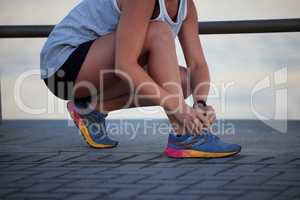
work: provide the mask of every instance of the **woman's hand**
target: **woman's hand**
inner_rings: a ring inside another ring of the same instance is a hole
[[[185,104],[182,107],[182,109],[179,109],[178,112],[175,113],[175,116],[177,119],[184,127],[189,133],[198,134],[202,133],[202,129],[209,125],[209,122],[205,112],[199,109],[195,109]]]
[[[198,103],[194,103],[193,108],[195,108],[197,110],[202,110],[200,111],[204,112],[208,119],[209,123],[209,127],[206,128],[208,128],[215,122],[216,118],[216,114],[214,108],[210,105],[208,105],[204,106],[204,105],[200,103],[196,104]]]

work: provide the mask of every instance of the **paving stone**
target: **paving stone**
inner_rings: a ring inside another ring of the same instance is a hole
[[[11,167],[12,166],[14,166],[10,164],[0,163],[0,170],[7,169]]]
[[[226,177],[237,176],[241,177],[244,176],[265,176],[267,175],[271,177],[271,176],[275,176],[278,175],[278,172],[270,171],[262,173],[260,172],[246,172],[248,171],[236,173],[230,171],[226,171],[228,172],[225,172],[217,175],[220,176],[228,176]]]
[[[225,185],[230,181],[226,180],[205,180],[203,181],[202,181],[196,184],[194,184],[188,189],[195,189],[193,190],[199,189],[218,188],[219,188]]]
[[[44,193],[46,192],[40,193],[19,193],[12,194],[6,197],[5,199],[37,199],[64,199],[69,195],[66,193]]]
[[[274,156],[269,158],[269,159],[261,161],[260,162],[260,163],[273,164],[297,164],[292,162],[293,161],[294,161],[298,159],[298,156],[296,155],[292,155],[286,154],[288,155],[279,155],[275,157]]]
[[[221,196],[223,195],[219,196],[218,195],[214,196],[205,196],[200,199],[207,200],[228,200],[233,199],[234,196]]]
[[[271,200],[287,200],[286,196],[275,196],[271,198],[273,199]],[[299,200],[299,198],[290,198],[293,200]]]
[[[227,170],[228,168],[232,168],[233,165],[229,164],[202,164],[204,165],[199,165],[193,166],[197,168],[194,170],[190,170],[190,173],[184,174],[186,175],[179,178],[184,179],[186,178],[189,179],[199,179],[199,177],[205,178],[203,177],[215,175],[222,172]]]
[[[92,167],[87,167],[74,170],[74,169],[70,172],[69,173],[73,175],[79,175],[77,174],[84,175],[89,175],[98,174],[108,169],[105,167],[100,166],[96,168]]]
[[[99,188],[102,182],[101,180],[93,179],[80,179],[82,180],[77,180],[64,185],[64,188],[74,188],[75,191],[75,189],[88,188]]]
[[[24,170],[12,171],[4,170],[0,172],[0,176],[3,177],[11,177],[13,175],[18,176],[22,176],[26,177],[27,176],[36,174],[40,172],[41,171],[35,170]]]
[[[46,193],[52,191],[60,186],[63,186],[63,184],[59,183],[61,184],[52,184],[48,183],[44,182],[46,183],[42,183],[30,186],[30,187],[23,190],[23,192],[27,192],[32,193],[30,192],[35,192],[39,193],[40,192],[44,192]]]
[[[300,172],[299,169],[295,168],[297,167],[291,166],[286,166],[286,168],[282,167],[280,167],[276,166],[278,167],[268,166],[263,168],[262,168],[256,171],[259,173],[269,173],[271,172],[280,174],[281,173],[291,172],[296,174]]]
[[[56,155],[52,153],[48,154],[49,153],[37,153],[35,154],[30,154],[26,155],[26,153],[23,158],[20,158],[16,160],[13,161],[18,162],[29,162],[27,163],[36,162],[40,162],[47,159],[52,157]]]
[[[164,193],[163,197],[161,194],[141,194],[143,195],[138,195],[140,196],[136,199],[154,200],[162,200],[160,199],[167,200],[183,200],[181,199],[188,200],[198,200],[203,199],[202,196],[198,195],[192,195],[186,194],[182,195],[178,194],[171,194],[165,195]]]
[[[291,170],[296,169],[294,170],[298,170],[300,169],[296,166],[298,165],[290,164],[292,163],[288,164],[284,163],[286,164],[272,164],[267,166],[266,168],[269,169],[278,169]]]
[[[246,200],[261,199],[267,200],[268,199],[273,199],[273,198],[276,194],[276,192],[265,192],[251,191],[253,192],[248,192],[248,193],[240,197],[241,199]]]
[[[5,170],[8,171],[24,171],[29,170],[37,166],[39,164],[26,163],[23,163],[19,164],[10,165],[7,167],[5,167]]]
[[[178,161],[180,160],[175,160],[167,157],[163,155],[161,155],[161,156],[151,160],[153,162],[161,163],[172,162]]]
[[[153,179],[175,179],[186,174],[192,170],[189,168],[167,168],[169,169],[164,168],[161,172],[156,174],[151,177]]]
[[[291,181],[299,181],[300,183],[300,174],[298,173],[284,173],[282,174],[281,174],[271,179],[273,180],[280,181],[284,180]]]
[[[189,165],[198,165],[203,163],[208,159],[200,159],[188,158],[186,159],[177,159],[177,162],[178,166]]]
[[[172,171],[172,169],[175,169],[171,167],[167,168],[154,168],[151,166],[147,166],[137,171],[141,172],[139,173],[148,174],[156,174],[161,173],[165,171]],[[186,168],[183,168],[179,170],[183,170]]]
[[[237,160],[239,160],[241,156],[237,155],[239,156],[231,157],[230,157],[215,159],[205,159],[201,161],[202,163],[215,164],[219,163],[221,164],[228,163],[232,163]]]
[[[128,159],[123,160],[123,162],[140,162],[151,161],[151,160],[156,158],[160,156],[157,154],[139,154],[141,155],[137,155]]]
[[[253,164],[263,162],[266,160],[267,160],[271,157],[267,156],[253,155],[241,155],[243,156],[239,156],[235,159],[231,160],[231,162],[239,164]]]
[[[44,184],[66,184],[75,180],[63,179],[56,178],[54,179],[33,179],[30,177],[26,178],[28,179],[23,179],[15,182],[8,185],[10,187],[18,187],[27,188],[33,185]]]
[[[162,185],[150,191],[148,191],[148,193],[161,194],[174,194],[179,192],[187,186],[179,185],[169,184],[167,185]]]
[[[44,160],[42,161],[47,162],[53,162],[53,161],[57,162],[66,161],[70,160],[75,159],[84,155],[86,154],[82,152],[61,152],[51,157]]]
[[[182,179],[184,180],[180,179],[154,179],[152,177],[146,178],[138,181],[137,183],[140,184],[155,184],[160,185],[158,184],[163,184],[168,185],[166,184],[188,185],[197,184],[195,183],[199,182],[199,180],[189,179]]]
[[[67,174],[65,174],[59,178],[66,179],[91,179],[102,180],[113,179],[119,176],[115,174],[105,173],[89,174],[84,174],[76,173],[78,174],[69,173]]]
[[[238,165],[227,170],[226,173],[230,173],[228,172],[232,173],[249,172],[251,173],[257,171],[259,169],[264,167],[263,165],[247,164],[243,165]]]
[[[45,179],[49,178],[47,179],[56,178],[62,176],[65,174],[69,173],[69,171],[67,170],[62,170],[58,171],[45,171],[39,174],[32,176],[33,179]]]
[[[0,162],[12,162],[17,161],[23,159],[25,159],[31,157],[31,155],[17,154],[5,154],[1,156],[1,158]]]
[[[138,181],[146,178],[146,176],[140,175],[123,175],[125,176],[121,176],[114,179],[110,179],[109,182],[110,183],[118,183],[129,184],[127,183],[132,184],[138,182]]]
[[[294,198],[300,198],[300,191],[299,187],[291,187],[289,188],[278,196],[283,196],[289,199]]]
[[[269,185],[273,186],[271,185],[288,186],[294,186],[298,187],[296,186],[300,187],[300,181],[286,180],[270,180],[263,185]]]
[[[152,164],[148,167],[151,168],[171,168],[179,165],[178,164],[177,162],[172,162],[174,163],[158,163]],[[184,165],[183,167],[185,167]]]
[[[300,158],[295,158],[291,160],[289,164],[296,165],[300,165]]]
[[[156,174],[155,173],[155,172],[148,170],[140,169],[142,170],[127,170],[129,171],[118,169],[112,169],[110,170],[106,170],[108,171],[100,172],[102,173],[98,175],[100,176],[102,175],[106,176],[110,176],[117,177],[125,175],[133,175],[131,176],[142,175],[147,176],[148,174],[148,176]]]
[[[99,194],[95,193],[94,193],[90,194],[74,194],[64,199],[69,200],[89,200],[100,199],[96,197],[99,197]]]
[[[253,184],[253,185],[242,184],[238,184],[230,183],[231,184],[224,185],[224,188],[222,189],[237,190],[254,191],[259,191],[266,192],[270,191],[273,192],[277,192],[286,190],[288,187],[289,186],[281,185],[269,185],[265,184],[261,185],[257,185]]]
[[[257,175],[249,176],[243,176],[240,178],[232,182],[232,184],[241,185],[260,185],[273,177],[273,175],[269,176],[268,177],[268,173],[266,176],[255,176]]]
[[[55,192],[62,193],[69,193],[80,192],[82,194],[86,194],[94,193],[100,195],[108,195],[112,193],[113,191],[113,189],[108,188],[104,188],[100,186],[96,188],[95,187],[87,188],[89,187],[79,188],[75,188],[61,187],[56,189]]]
[[[228,176],[229,175],[218,174],[216,175],[207,176],[201,177],[201,179],[199,180],[204,181],[206,180],[211,181],[227,181],[231,182],[240,178],[241,176],[240,174],[236,174]]]
[[[8,188],[2,187],[4,188],[0,188],[0,195],[3,196],[8,196],[6,195],[12,194],[18,192],[19,192],[20,189],[15,187],[16,188]],[[1,200],[1,196],[0,198]]]
[[[111,154],[109,154],[93,152],[83,153],[81,152],[72,157],[72,155],[68,155],[67,160],[67,161],[72,162],[102,162],[107,158],[111,156]]]
[[[150,188],[143,189],[139,188],[139,189],[130,190],[126,189],[121,189],[109,195],[109,196],[114,198],[115,197],[121,197],[122,199],[131,198],[129,197],[134,197],[138,196],[138,195],[143,193],[145,190],[149,190]]]
[[[208,189],[202,190],[196,189],[192,190],[191,189],[187,190],[184,190],[179,193],[185,194],[204,195],[209,195],[216,196],[214,195],[221,196],[219,195],[228,196],[237,196],[243,194],[244,191],[240,190],[229,190],[213,189]]]
[[[135,155],[133,154],[121,153],[123,154],[111,154],[110,156],[104,157],[101,159],[101,162],[116,162],[128,159],[129,158],[135,157]]]
[[[26,173],[24,174],[17,173],[13,174],[10,174],[12,175],[5,174],[1,176],[1,183],[0,185],[14,182],[19,180],[24,179],[30,176],[30,174]]]
[[[121,166],[121,164],[117,162],[115,163],[107,163],[99,162],[101,163],[97,162],[78,162],[72,161],[74,162],[69,162],[63,167],[66,167],[67,169],[74,168],[80,169],[78,168],[93,167],[95,168],[100,167],[104,167],[108,169],[112,169],[116,167]]]
[[[102,184],[101,187],[111,189],[124,189],[133,190],[137,189],[142,190],[149,190],[149,188],[151,189],[158,186],[157,184],[140,184],[132,183],[134,184],[126,183],[128,184],[118,183],[110,183],[108,184]]]

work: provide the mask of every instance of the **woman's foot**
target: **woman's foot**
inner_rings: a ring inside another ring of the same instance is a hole
[[[241,146],[237,144],[232,144],[226,143],[220,140],[220,138],[207,131],[203,131],[203,133],[197,136],[185,134],[187,135],[178,136],[173,133],[169,134],[168,144],[165,150],[165,154],[169,157],[176,158],[219,158],[231,156],[238,154],[241,150]]]
[[[81,133],[88,145],[94,148],[112,148],[117,146],[118,142],[109,138],[106,129],[105,119],[107,115],[107,114],[95,111],[92,111],[87,114],[81,114],[79,113],[77,108],[74,103],[70,101],[70,102],[67,103],[67,107],[70,114],[74,122],[79,129]]]

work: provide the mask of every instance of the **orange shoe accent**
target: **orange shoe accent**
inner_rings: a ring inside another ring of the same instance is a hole
[[[168,157],[175,158],[222,158],[232,156],[237,154],[240,152],[236,152],[218,153],[207,152],[192,150],[180,150],[167,147],[164,152]]]
[[[95,143],[89,132],[87,127],[85,125],[83,120],[76,111],[76,109],[73,103],[72,102],[68,102],[67,105],[67,107],[71,117],[73,120],[75,124],[79,129],[81,134],[85,140],[88,145],[93,148],[101,149],[106,148],[110,148],[114,147],[114,145],[100,144]]]

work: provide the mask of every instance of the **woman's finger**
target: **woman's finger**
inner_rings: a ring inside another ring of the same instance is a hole
[[[210,120],[211,124],[214,123],[215,119],[216,121],[216,114],[214,112],[214,114],[210,116]]]
[[[206,118],[204,114],[205,114],[205,112],[201,110],[197,109],[199,110],[195,110],[196,112],[195,111],[195,115],[201,122],[202,120],[202,122],[206,120]]]
[[[201,122],[204,127],[209,127],[210,125],[210,123],[207,116],[205,116],[201,113],[196,113],[197,117]]]
[[[213,112],[209,112],[208,115],[208,119],[211,123],[213,121],[216,116],[217,115]]]
[[[194,132],[193,128],[194,129],[193,125],[194,127],[194,122],[193,124],[192,120],[187,120],[185,124],[186,130],[189,132],[187,133],[192,133]]]
[[[196,126],[196,129],[197,135],[200,131],[201,133],[202,125],[202,124],[200,120],[196,117],[193,119],[193,121]]]

